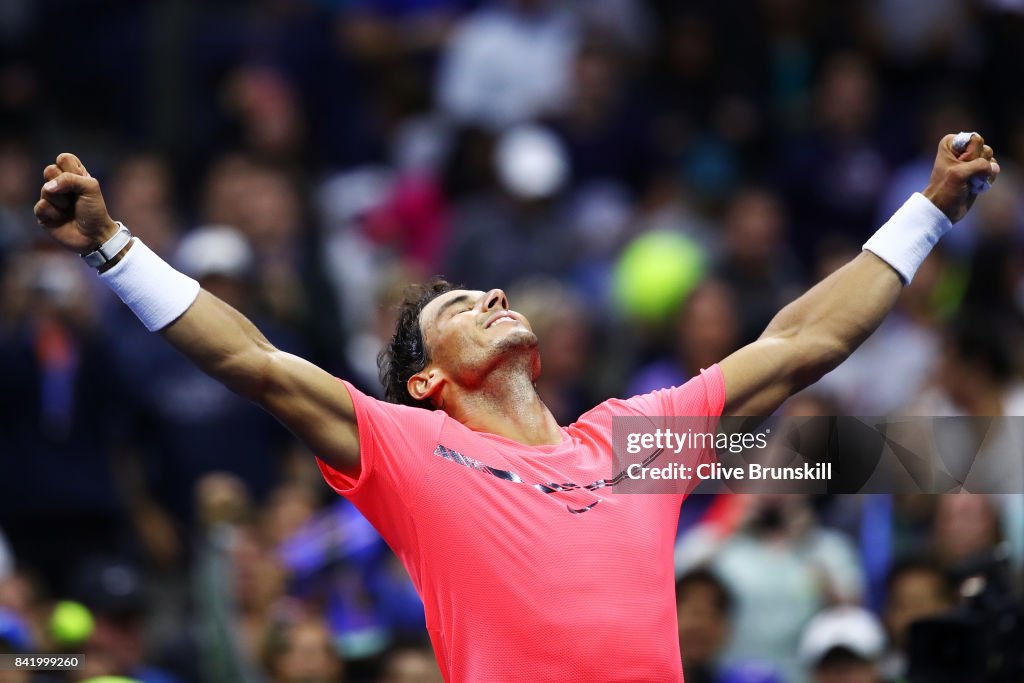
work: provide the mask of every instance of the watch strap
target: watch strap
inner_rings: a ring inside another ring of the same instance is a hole
[[[115,223],[118,228],[114,235],[93,251],[82,255],[82,257],[86,264],[93,268],[97,268],[114,259],[119,252],[123,249],[132,238],[132,234],[125,225],[118,221]]]

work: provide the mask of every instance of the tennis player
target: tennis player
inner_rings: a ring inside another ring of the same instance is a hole
[[[952,134],[942,139],[928,187],[912,196],[867,242],[861,254],[782,310],[759,338],[681,386],[598,405],[568,427],[558,425],[533,388],[541,369],[535,334],[500,289],[468,291],[435,282],[406,301],[392,343],[382,354],[381,373],[389,403],[375,400],[302,359],[275,349],[246,318],[165,262],[108,215],[98,184],[74,155],[62,154],[47,169],[35,216],[54,239],[83,258],[144,323],[211,376],[273,414],[316,454],[325,480],[363,512],[402,560],[423,600],[430,634],[444,678],[451,681],[682,681],[674,596],[673,545],[682,495],[610,495],[612,416],[769,415],[782,401],[838,365],[877,327],[937,240],[969,211],[976,179],[994,180],[1000,171],[990,147],[975,133],[961,154]]]

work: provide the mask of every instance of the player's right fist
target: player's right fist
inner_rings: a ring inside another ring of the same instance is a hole
[[[989,184],[995,181],[1000,172],[1000,168],[994,157],[993,149],[986,144],[980,135],[973,133],[962,147],[954,147],[954,142],[960,142],[957,135],[947,135],[941,140],[928,186],[921,192],[954,223],[963,218],[971,207],[978,195],[974,190],[976,179],[987,180]]]
[[[46,167],[43,174],[45,183],[41,190],[40,199],[33,208],[36,218],[55,240],[67,248],[83,255],[95,250],[116,233],[117,227],[108,214],[97,180],[89,175],[79,159],[74,154],[64,153],[58,156],[55,163]]]

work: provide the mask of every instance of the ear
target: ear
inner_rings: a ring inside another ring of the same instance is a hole
[[[435,367],[432,368],[428,367],[410,377],[407,382],[407,391],[414,399],[420,401],[433,399],[439,394],[444,382],[443,374]]]

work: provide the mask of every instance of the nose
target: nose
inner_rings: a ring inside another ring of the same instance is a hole
[[[482,300],[485,312],[498,308],[508,310],[509,306],[507,297],[503,290],[495,288],[486,292]]]

